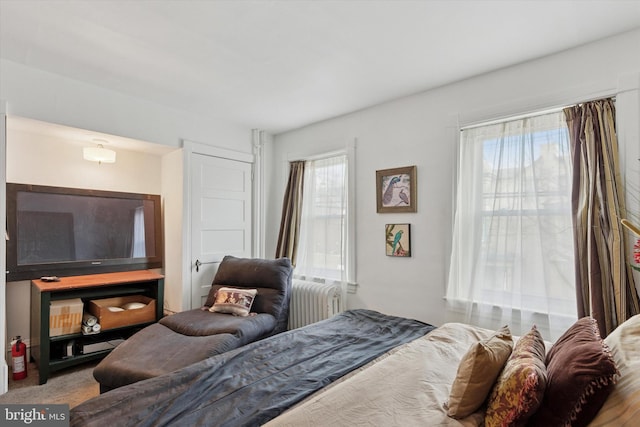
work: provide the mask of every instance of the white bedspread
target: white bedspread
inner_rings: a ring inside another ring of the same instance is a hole
[[[455,378],[459,361],[472,344],[491,335],[492,331],[458,323],[447,323],[424,337],[399,347],[327,387],[268,423],[265,426],[301,426],[305,425],[322,426],[411,426],[418,425],[441,426],[476,426],[482,424],[484,413],[479,411],[464,419],[458,420],[448,417],[444,406],[448,398],[451,385]]]

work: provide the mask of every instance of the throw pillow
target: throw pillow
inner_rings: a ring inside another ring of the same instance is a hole
[[[629,427],[638,425],[638,416],[640,412],[640,338],[640,314],[632,317],[619,326],[604,339],[611,351],[612,356],[620,373],[620,377],[596,417],[589,423],[589,427],[609,427],[614,425],[618,427]]]
[[[596,320],[590,317],[583,317],[571,326],[557,341],[549,351],[546,361],[548,374],[548,383],[543,403],[531,421],[533,426],[586,426],[595,416],[610,393],[618,376],[618,370],[607,346],[600,337]]]
[[[255,297],[257,293],[257,289],[243,289],[223,287],[217,290],[214,303],[209,310],[209,311],[213,312],[228,313],[240,316],[248,316]]]
[[[455,418],[463,418],[475,412],[484,402],[495,381],[512,351],[513,342],[509,328],[505,326],[488,338],[473,344],[461,360],[458,367],[457,374],[452,386],[447,407],[449,416]]]
[[[547,381],[545,362],[545,345],[541,335],[534,324],[529,332],[520,338],[517,342],[512,353],[491,392],[485,417],[485,426],[489,427],[498,426],[523,426],[540,405],[542,401]]]

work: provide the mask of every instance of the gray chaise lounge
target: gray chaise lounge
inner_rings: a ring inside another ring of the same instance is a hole
[[[94,377],[100,384],[100,393],[128,384],[174,371],[214,355],[234,349],[251,342],[285,331],[287,327],[292,275],[291,262],[285,258],[274,260],[238,258],[226,256],[221,263],[212,284],[205,307],[213,306],[218,288],[226,287],[257,289],[250,316],[242,317],[231,314],[211,312],[203,308],[198,308],[168,316],[136,333],[120,345],[98,364],[93,373]]]

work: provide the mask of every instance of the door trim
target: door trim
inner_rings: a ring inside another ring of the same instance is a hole
[[[183,253],[182,260],[182,310],[187,310],[191,309],[191,262],[192,258],[191,241],[190,243],[192,229],[191,218],[191,205],[192,201],[191,192],[192,185],[191,180],[192,154],[198,154],[212,156],[242,162],[249,163],[253,166],[255,162],[255,156],[250,153],[241,152],[219,147],[212,146],[188,140],[182,140],[183,150],[183,206],[182,239]],[[252,215],[255,216],[255,204],[252,203]],[[256,181],[251,185],[256,186]]]
[[[7,350],[6,345],[8,341],[6,335],[7,312],[6,307],[7,303],[6,298],[6,277],[4,273],[0,277],[0,351],[3,356],[0,360],[0,394],[5,394],[8,390],[8,366],[6,358]],[[6,223],[6,137],[7,101],[0,99],[0,176],[3,184],[0,188],[0,222]],[[0,259],[0,271],[6,271],[6,260],[4,254]],[[3,237],[1,244],[4,250],[1,253],[6,254],[6,241]]]

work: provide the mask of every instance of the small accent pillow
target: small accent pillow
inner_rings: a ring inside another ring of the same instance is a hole
[[[223,287],[217,290],[214,303],[209,310],[211,312],[228,313],[240,316],[248,316],[255,297],[257,293],[257,289],[243,289]]]
[[[461,360],[458,368],[456,377],[452,385],[449,400],[447,405],[448,415],[454,418],[461,418],[466,417],[479,409],[484,402],[495,381],[512,351],[513,342],[509,327],[505,326],[486,339],[473,344]]]
[[[543,403],[531,421],[533,426],[586,426],[595,417],[610,393],[618,377],[618,370],[607,346],[600,337],[596,320],[590,317],[583,317],[571,326],[556,342],[549,351],[546,360],[548,375],[548,383]]]
[[[538,408],[542,402],[547,381],[545,362],[545,344],[535,324],[530,331],[518,340],[511,355],[507,361],[490,395],[485,418],[485,427],[502,426],[523,426],[531,416]]]

